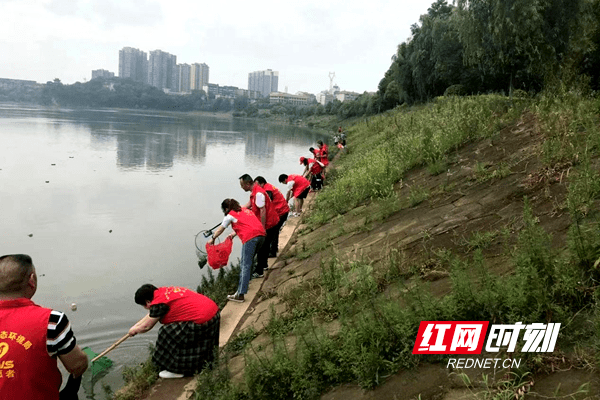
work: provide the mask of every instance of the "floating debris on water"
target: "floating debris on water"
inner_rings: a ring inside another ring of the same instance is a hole
[[[77,306],[76,303],[72,303],[71,305],[71,309],[72,311],[76,311],[77,310]]]
[[[32,237],[34,235],[32,234],[28,234],[29,237]]]

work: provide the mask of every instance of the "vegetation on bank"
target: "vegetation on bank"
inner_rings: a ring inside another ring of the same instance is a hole
[[[451,294],[441,297],[432,296],[426,286],[418,283],[418,271],[403,265],[402,249],[390,249],[386,261],[376,267],[372,260],[343,261],[333,253],[322,262],[321,275],[286,294],[287,313],[273,315],[268,325],[260,332],[240,332],[238,345],[222,353],[219,363],[200,374],[195,399],[281,399],[294,398],[317,399],[328,388],[345,382],[355,382],[366,388],[373,388],[401,369],[415,368],[422,358],[411,354],[419,323],[423,320],[485,320],[502,323],[562,322],[558,348],[576,353],[579,361],[596,370],[600,364],[600,342],[595,332],[600,323],[598,281],[600,277],[597,267],[600,256],[600,220],[597,208],[600,191],[598,160],[600,154],[599,101],[572,91],[561,91],[531,99],[514,100],[496,95],[461,98],[440,98],[433,104],[415,109],[398,109],[351,127],[349,133],[350,152],[339,160],[335,177],[317,198],[313,213],[308,218],[308,224],[322,224],[363,204],[393,213],[413,205],[398,200],[393,186],[409,168],[438,162],[467,142],[496,135],[501,129],[514,125],[523,114],[532,115],[543,138],[538,157],[549,167],[568,162],[571,166],[566,201],[561,207],[570,213],[572,224],[565,249],[553,247],[551,234],[540,227],[528,200],[524,198],[523,227],[516,235],[509,251],[514,272],[503,277],[491,273],[481,252],[490,240],[485,234],[470,239],[470,252],[466,257],[447,249],[435,255],[448,266],[452,284]],[[522,378],[544,366],[544,357],[538,354],[521,353],[524,362],[511,378],[488,388],[490,395],[511,397],[519,387]],[[244,347],[245,365],[243,378],[232,379],[227,361],[238,353]],[[251,340],[261,332],[272,338],[268,347],[252,345]],[[322,325],[334,320],[340,322],[339,330],[333,335],[326,332]],[[333,221],[321,229],[334,229]],[[296,338],[295,345],[290,345],[290,336]],[[390,290],[397,294],[390,299]],[[307,252],[322,250],[307,248]]]
[[[401,369],[415,368],[422,358],[411,354],[419,322],[423,320],[487,320],[500,323],[562,322],[558,348],[575,353],[577,361],[596,370],[600,364],[600,340],[595,333],[600,324],[599,300],[600,216],[597,210],[600,187],[598,168],[600,152],[600,100],[573,90],[559,90],[534,98],[509,98],[498,95],[438,98],[434,103],[416,108],[401,108],[353,125],[348,130],[349,152],[341,155],[336,164],[336,172],[328,175],[328,186],[317,196],[314,211],[306,218],[310,230],[331,221],[320,229],[329,229],[334,235],[336,219],[363,205],[377,211],[373,217],[374,222],[418,203],[410,199],[399,199],[393,187],[411,167],[425,167],[434,176],[440,168],[431,165],[450,163],[451,154],[468,142],[493,137],[503,129],[513,126],[525,114],[535,121],[535,129],[542,134],[538,157],[547,168],[566,163],[570,164],[566,201],[559,207],[569,212],[572,222],[565,248],[553,248],[551,232],[545,232],[538,224],[535,212],[524,198],[523,228],[516,234],[509,251],[514,272],[506,276],[497,276],[489,271],[481,252],[494,238],[511,232],[485,232],[468,239],[469,255],[457,254],[448,249],[436,252],[435,257],[449,269],[452,283],[452,293],[442,297],[431,296],[426,285],[419,284],[417,268],[405,265],[401,249],[390,249],[387,258],[377,266],[369,259],[346,261],[332,253],[322,261],[321,274],[286,294],[287,313],[274,315],[262,331],[250,329],[238,333],[221,353],[219,361],[199,375],[195,399],[318,398],[328,388],[345,382],[355,382],[366,388],[373,388]],[[544,367],[544,356],[521,354],[525,361],[511,378],[488,387],[490,395],[513,395],[527,375]],[[229,276],[224,270],[204,281],[198,290],[223,303],[225,295],[238,284],[234,269]],[[243,376],[233,379],[228,360],[243,353],[246,365]],[[494,179],[489,170],[474,168],[474,179]],[[260,333],[272,338],[268,347],[251,343]],[[338,321],[340,327],[333,335],[323,327],[329,321]],[[444,356],[428,357],[428,361],[442,361]],[[323,249],[304,248],[307,255]],[[297,338],[294,345],[289,344],[289,336]]]

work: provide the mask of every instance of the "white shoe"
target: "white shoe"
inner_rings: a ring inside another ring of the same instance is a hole
[[[171,372],[167,370],[164,370],[159,372],[159,377],[165,379],[170,379],[183,378],[184,376],[184,374],[179,374]]]

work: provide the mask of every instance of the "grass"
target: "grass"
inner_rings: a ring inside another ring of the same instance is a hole
[[[529,200],[524,199],[523,214],[514,232],[507,229],[476,233],[461,242],[469,251],[458,254],[450,248],[431,249],[430,254],[450,275],[451,290],[448,295],[435,297],[420,279],[418,270],[409,266],[402,249],[389,249],[387,256],[376,263],[368,259],[346,260],[338,255],[334,247],[321,256],[321,270],[315,278],[303,281],[282,297],[287,311],[278,314],[273,311],[263,331],[242,331],[211,369],[200,373],[195,399],[318,399],[328,388],[352,381],[367,389],[380,385],[386,378],[402,369],[414,368],[423,359],[411,353],[420,321],[490,321],[496,323],[564,322],[558,342],[559,348],[575,347],[578,362],[592,369],[600,367],[600,339],[595,333],[600,326],[600,273],[595,262],[600,258],[600,215],[597,211],[600,192],[597,161],[600,154],[600,130],[598,126],[599,101],[567,92],[549,94],[513,103],[505,97],[495,95],[443,98],[424,106],[408,110],[395,110],[348,128],[352,149],[340,159],[338,172],[328,177],[328,185],[316,199],[315,211],[305,219],[314,228],[331,221],[328,238],[352,232],[338,217],[362,206],[371,214],[367,222],[377,222],[402,209],[394,187],[408,170],[416,166],[426,166],[431,175],[443,170],[441,160],[467,142],[490,137],[526,115],[534,120],[535,133],[540,135],[539,158],[545,167],[568,161],[573,166],[568,181],[565,207],[572,220],[565,247],[556,247],[551,233],[542,228]],[[481,395],[486,398],[509,398],[528,385],[530,375],[545,367],[544,361],[537,355],[521,353],[524,365],[510,376],[486,387]],[[483,251],[498,240],[505,242],[504,255],[511,260],[512,273],[501,276],[491,273]],[[510,163],[487,164],[482,160],[474,166],[474,179],[481,183],[511,175]],[[296,245],[298,259],[306,259],[329,245],[311,245],[307,234]],[[227,362],[231,357],[244,353],[245,364],[243,376],[232,379]],[[416,183],[409,192],[408,205],[415,206],[433,195]],[[230,279],[220,275],[216,278],[208,278],[205,290],[221,293],[219,281]],[[264,332],[271,342],[254,347],[252,339]],[[329,334],[325,326],[334,320],[340,327]],[[444,361],[444,355],[427,357],[427,362]],[[295,345],[289,345],[289,337],[295,337]]]
[[[158,378],[158,372],[151,360],[151,355],[141,366],[135,367],[124,367],[123,371],[123,375],[125,386],[116,392],[113,393],[109,386],[103,386],[106,396],[115,400],[133,400],[141,398],[144,393],[155,383]],[[149,350],[153,353],[153,347]]]
[[[390,197],[393,192],[393,185],[400,180],[405,172],[414,167],[423,164],[431,165],[431,173],[441,173],[445,155],[454,150],[466,142],[491,136],[507,123],[515,120],[521,115],[524,105],[512,106],[507,98],[499,95],[488,95],[484,96],[439,98],[434,102],[408,112],[400,110],[371,118],[369,122],[360,122],[352,127],[350,140],[353,144],[353,151],[339,161],[340,172],[335,180],[335,184],[326,188],[317,199],[315,211],[307,220],[313,224],[321,224],[338,214],[342,214],[369,200]]]
[[[502,179],[511,174],[510,166],[506,163],[503,162],[498,165],[497,168],[493,168],[492,164],[487,162],[481,162],[477,161],[473,169],[473,175],[472,179],[480,183],[486,182],[495,179]]]
[[[238,285],[240,273],[240,262],[238,259],[238,263],[229,267],[220,268],[216,274],[209,266],[208,277],[203,276],[200,284],[196,291],[212,299],[221,308],[223,308],[227,302],[227,295],[235,292]]]
[[[261,398],[278,399],[297,398],[316,399],[329,387],[345,382],[355,382],[367,389],[379,385],[386,377],[401,369],[414,368],[419,362],[419,357],[411,353],[420,320],[473,320],[537,322],[541,321],[568,320],[583,304],[593,304],[597,299],[595,295],[575,290],[582,283],[588,285],[592,283],[583,264],[559,256],[551,246],[551,237],[541,228],[526,201],[523,217],[524,225],[519,235],[513,258],[516,268],[514,275],[499,277],[490,273],[478,248],[470,259],[452,257],[446,249],[440,252],[451,264],[452,294],[441,298],[432,297],[423,286],[405,287],[401,292],[402,307],[382,293],[371,264],[367,259],[346,263],[335,257],[324,263],[319,277],[296,288],[285,299],[289,309],[294,311],[283,316],[273,313],[265,331],[271,335],[269,356],[256,350],[247,351],[244,384],[231,386],[229,381],[222,382],[220,387],[229,387],[229,391],[221,396],[218,392],[211,392],[209,397],[197,395],[197,399],[224,399],[236,394],[237,398],[257,399]],[[487,398],[502,398],[513,389],[521,389],[536,361],[535,357],[522,354],[525,360],[523,370],[515,372],[514,376],[486,388]],[[337,319],[342,323],[339,332],[332,337],[313,322],[315,317]],[[398,286],[398,252],[386,265],[388,277]],[[283,338],[290,334],[296,335],[298,344],[292,349]],[[573,328],[566,325],[559,340],[568,336]],[[496,233],[482,237],[497,237]]]

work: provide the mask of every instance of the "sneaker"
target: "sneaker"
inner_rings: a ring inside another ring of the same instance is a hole
[[[171,372],[167,370],[164,370],[159,372],[159,377],[165,379],[172,379],[183,378],[184,376],[184,374],[180,374]]]
[[[254,272],[251,277],[253,278],[251,279],[263,278],[264,276],[264,274],[259,274],[255,272]]]
[[[230,301],[238,302],[239,303],[243,303],[244,301],[244,295],[242,294],[238,294],[236,291],[236,293],[232,295],[228,295],[227,298]]]

